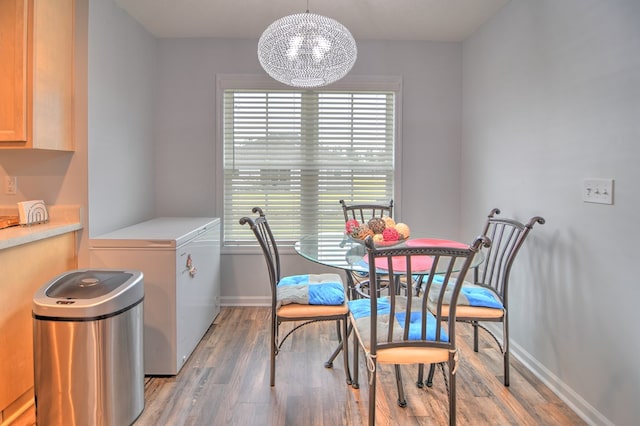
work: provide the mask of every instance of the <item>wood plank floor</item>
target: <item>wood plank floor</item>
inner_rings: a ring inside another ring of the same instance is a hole
[[[176,425],[362,425],[367,423],[368,388],[364,363],[360,362],[360,390],[355,390],[346,384],[341,357],[337,358],[333,369],[324,368],[323,363],[337,344],[335,326],[330,323],[317,323],[306,326],[289,338],[277,358],[276,387],[269,387],[268,325],[270,312],[267,308],[245,307],[225,307],[179,374],[174,377],[147,377],[145,384],[145,408],[135,426]],[[581,425],[585,423],[569,408],[515,359],[511,360],[511,387],[505,388],[502,383],[502,360],[498,349],[486,334],[481,332],[480,353],[472,351],[472,328],[461,323],[458,327],[461,362],[457,376],[458,394],[457,425]],[[437,374],[432,388],[419,389],[415,386],[416,366],[402,367],[408,405],[405,409],[398,406],[393,367],[382,365],[378,375],[377,419],[379,425],[448,425],[447,400],[442,374]],[[15,424],[26,425],[33,424],[33,409]]]

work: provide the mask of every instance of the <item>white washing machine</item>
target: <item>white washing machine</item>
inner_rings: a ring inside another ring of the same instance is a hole
[[[140,270],[144,276],[144,375],[174,375],[178,373],[220,311],[220,218],[209,218],[160,217],[89,239],[91,268],[110,268]]]

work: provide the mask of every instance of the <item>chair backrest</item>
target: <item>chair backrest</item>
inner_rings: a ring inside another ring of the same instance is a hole
[[[280,261],[278,249],[276,242],[266,217],[262,209],[255,206],[252,210],[253,214],[257,213],[260,215],[254,219],[247,217],[242,217],[239,221],[240,225],[248,224],[253,232],[263,252],[269,275],[272,298],[272,305],[276,307],[276,301],[277,295],[276,288],[281,278],[280,271]]]
[[[344,215],[345,222],[351,219],[356,219],[361,223],[365,223],[370,219],[377,217],[382,217],[384,216],[393,217],[393,200],[390,200],[389,204],[359,204],[347,205],[344,200],[340,200]]]
[[[490,239],[491,245],[485,252],[485,260],[474,271],[474,280],[476,284],[493,288],[506,306],[509,278],[512,266],[519,251],[532,228],[536,223],[544,224],[545,220],[538,216],[532,217],[526,225],[513,219],[495,217],[501,212],[496,207],[489,214],[482,234]]]
[[[467,248],[436,246],[397,246],[389,248],[376,248],[371,237],[367,237],[365,244],[368,253],[369,275],[377,278],[371,280],[373,288],[372,294],[378,294],[380,282],[385,281],[391,287],[386,298],[369,298],[371,320],[371,324],[378,324],[378,315],[389,315],[382,320],[390,326],[378,327],[371,327],[371,354],[375,355],[377,348],[400,346],[409,346],[455,348],[455,326],[456,302],[464,279],[456,279],[465,276],[475,255],[482,247],[491,244],[486,237],[480,236]],[[425,286],[426,291],[419,293],[401,291],[402,282],[410,282],[418,279],[417,285]],[[435,291],[438,296],[436,308],[429,312],[428,301],[430,291]],[[450,306],[443,309],[449,302]]]

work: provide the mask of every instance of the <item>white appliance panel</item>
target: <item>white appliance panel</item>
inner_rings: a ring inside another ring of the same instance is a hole
[[[176,292],[177,298],[176,305],[177,327],[177,351],[178,361],[184,363],[207,330],[219,312],[219,283],[216,279],[215,285],[211,285],[211,277],[220,277],[220,264],[211,260],[220,258],[220,237],[219,226],[206,231],[187,244],[178,247],[176,258]],[[216,309],[211,309],[212,305]]]
[[[124,268],[142,271],[144,275],[145,298],[144,303],[144,355],[146,375],[174,375],[178,373],[219,312],[220,240],[220,220],[216,218],[159,218],[90,239],[90,264],[92,268]]]
[[[176,247],[194,238],[205,229],[220,223],[220,218],[214,218],[192,217],[187,218],[165,217],[160,217],[143,222],[91,238],[91,247],[114,247],[118,248],[129,247]]]

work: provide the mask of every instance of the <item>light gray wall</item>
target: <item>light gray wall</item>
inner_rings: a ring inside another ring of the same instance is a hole
[[[132,18],[111,0],[91,0],[89,10],[89,76],[88,87],[89,201],[89,229],[91,237],[153,217],[154,213],[154,113],[156,70],[157,41]]]
[[[462,234],[475,230],[477,219],[494,207],[502,207],[504,214],[526,220],[533,215],[543,215],[548,223],[535,229],[515,265],[511,291],[511,335],[518,355],[596,424],[636,425],[640,423],[640,340],[636,314],[640,291],[633,268],[638,259],[637,246],[640,234],[636,225],[640,202],[638,162],[640,155],[640,1],[544,0],[511,2],[487,25],[464,43],[463,78],[464,109],[462,155]],[[591,177],[615,178],[614,205],[586,204],[581,199],[583,179]]]
[[[365,74],[399,76],[403,79],[403,177],[403,204],[400,208],[405,220],[415,226],[417,230],[448,233],[457,231],[457,210],[452,214],[446,210],[452,208],[458,197],[449,191],[449,185],[457,187],[459,179],[457,169],[459,158],[461,91],[461,49],[458,43],[404,43],[360,42],[358,60],[351,74],[361,76]],[[215,74],[264,74],[258,63],[256,52],[256,40],[162,39],[160,45],[157,127],[157,211],[163,215],[185,214],[194,215],[220,214],[221,206],[215,206],[215,155],[216,129]],[[442,202],[445,208],[428,202],[423,192],[425,188]],[[429,215],[430,221],[424,220],[423,213]],[[419,206],[415,209],[402,208],[406,206]]]
[[[358,60],[350,75],[398,76],[402,77],[402,192],[396,201],[398,217],[411,226],[414,234],[459,238],[459,189],[461,109],[461,45],[457,43],[403,43],[362,41],[358,43]],[[217,134],[216,127],[215,82],[216,74],[265,74],[258,63],[256,51],[257,40],[163,39],[159,41],[159,80],[157,98],[156,213],[162,215],[221,216],[223,207],[215,204],[216,172],[215,146]],[[225,251],[222,263],[222,303],[252,303],[270,300],[266,274],[255,274],[265,268],[263,259],[258,255],[235,254]],[[285,250],[284,269],[287,274],[301,272],[314,266],[294,254],[288,256]],[[336,199],[336,213],[341,215],[339,205]]]

